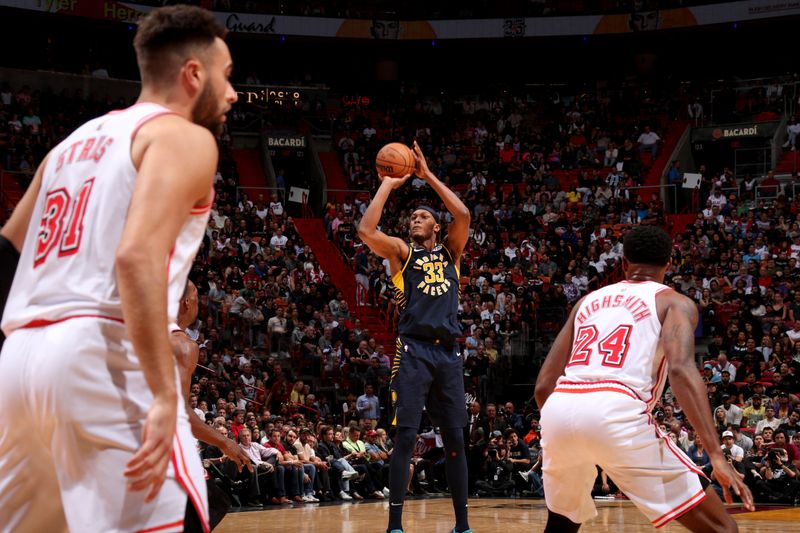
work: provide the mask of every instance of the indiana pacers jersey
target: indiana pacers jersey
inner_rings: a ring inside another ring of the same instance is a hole
[[[409,247],[409,254],[401,271],[394,274],[392,278],[395,288],[395,298],[400,310],[398,330],[400,334],[419,339],[450,344],[461,335],[461,329],[457,319],[460,286],[459,281],[460,271],[451,254],[445,246],[438,244],[430,251],[411,243]]]

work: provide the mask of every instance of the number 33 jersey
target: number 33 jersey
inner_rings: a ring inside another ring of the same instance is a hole
[[[41,187],[32,214],[1,326],[7,335],[17,328],[45,325],[70,318],[88,316],[122,321],[122,311],[115,270],[115,260],[138,173],[131,159],[131,145],[139,128],[153,118],[172,113],[168,109],[153,103],[140,103],[124,110],[116,111],[89,121],[81,126],[51,151],[43,170]],[[177,317],[178,305],[192,261],[202,241],[210,206],[196,206],[189,214],[170,255],[164,259],[168,272],[169,318],[174,321]]]
[[[392,278],[395,288],[395,298],[400,310],[398,332],[402,335],[433,342],[439,341],[449,345],[462,333],[457,317],[460,287],[459,282],[460,272],[449,251],[444,245],[438,244],[430,251],[410,243],[409,254],[402,270],[394,274]]]
[[[666,362],[660,342],[661,326],[656,310],[656,294],[671,288],[655,282],[637,282],[623,281],[597,290],[587,295],[581,303],[575,315],[573,344],[564,375],[559,381],[557,389],[569,389],[578,392],[590,382],[595,388],[599,381],[612,389],[622,385],[633,391],[639,398],[651,405],[661,395],[666,377]]]

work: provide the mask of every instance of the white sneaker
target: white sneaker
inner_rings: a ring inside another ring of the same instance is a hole
[[[306,496],[306,498],[308,503],[318,503],[320,500],[315,497],[314,495],[310,494]]]
[[[390,495],[390,491],[388,487],[384,487],[382,492],[384,496],[384,497],[388,498]]]
[[[348,480],[359,475],[358,472],[354,470],[349,470],[351,471],[344,471],[341,476],[343,480]]]
[[[349,501],[353,499],[347,492],[343,491],[342,490],[339,494],[339,496],[342,500],[347,501]]]
[[[372,494],[372,496],[376,498],[381,500],[385,499],[384,495],[382,492],[375,490]]]
[[[312,501],[308,495],[303,495],[302,498],[303,503],[312,503]]]

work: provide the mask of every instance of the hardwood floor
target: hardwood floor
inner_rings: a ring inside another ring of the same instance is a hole
[[[380,533],[385,531],[389,502],[364,503],[321,506],[305,505],[294,508],[271,508],[261,511],[230,513],[214,531],[222,533],[286,532],[299,533],[333,532],[338,533]],[[476,533],[497,532],[508,526],[519,525],[525,528],[512,530],[533,533],[543,531],[546,515],[544,500],[470,499],[470,525]],[[450,500],[445,498],[414,500],[406,502],[403,524],[406,533],[449,533],[454,525]],[[618,533],[649,532],[655,530],[641,513],[628,501],[598,502],[598,517],[581,527],[581,532],[601,532]],[[800,532],[800,508],[759,508],[756,512],[734,514],[741,533],[781,533]],[[659,530],[668,533],[686,531],[679,523],[673,522]],[[733,512],[740,510],[734,506]]]

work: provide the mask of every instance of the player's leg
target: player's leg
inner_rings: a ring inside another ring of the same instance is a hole
[[[609,413],[604,424],[606,431],[596,433],[598,453],[609,452],[597,461],[609,476],[651,522],[656,528],[661,527],[676,519],[694,531],[736,531],[735,522],[726,514],[719,498],[713,490],[705,491],[699,479],[703,472],[668,438],[660,435],[646,412],[634,416],[630,414],[639,402],[619,394],[605,402]],[[623,452],[620,443],[625,443]]]
[[[437,362],[435,369],[434,380],[428,395],[427,407],[432,420],[441,430],[441,435],[445,451],[445,466],[448,487],[451,493],[456,521],[455,531],[457,533],[469,530],[468,519],[468,472],[464,442],[464,429],[468,422],[464,390],[463,365],[460,354],[456,349],[437,348],[431,351],[431,359]]]
[[[699,533],[733,533],[738,532],[738,526],[731,516],[727,513],[722,502],[712,487],[708,486],[705,490],[707,497],[699,504],[676,519],[680,523],[691,531]]]
[[[565,516],[556,513],[548,509],[548,516],[545,528],[544,533],[574,533],[578,531],[581,526],[581,524],[573,522]]]
[[[409,472],[408,468],[416,441],[423,407],[433,380],[431,369],[424,359],[418,358],[419,344],[410,340],[398,338],[392,370],[390,387],[393,405],[392,424],[398,428],[394,443],[394,449],[390,461],[389,485],[390,493],[389,521],[387,531],[402,531],[402,515]]]
[[[597,472],[592,452],[595,445],[591,442],[594,434],[587,428],[596,428],[598,423],[595,404],[587,399],[587,395],[557,393],[551,395],[541,410],[543,473],[544,494],[549,513],[548,520],[549,532],[562,531],[576,530],[575,527],[597,515],[591,491]]]
[[[39,388],[36,382],[38,358],[53,353],[43,353],[41,344],[37,337],[41,330],[18,330],[6,340],[0,359],[0,443],[0,532],[12,532],[67,531],[67,526],[57,482],[53,474],[55,466],[49,447],[50,427],[37,423],[47,418],[41,410],[48,406],[37,393]]]

